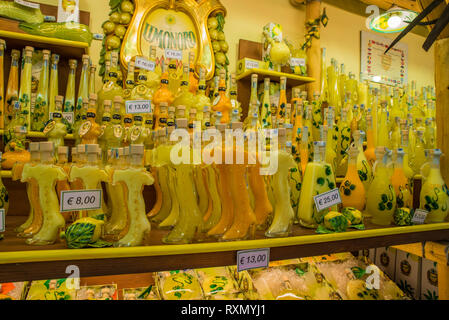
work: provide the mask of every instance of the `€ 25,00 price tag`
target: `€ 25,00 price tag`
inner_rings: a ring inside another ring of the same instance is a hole
[[[338,204],[342,202],[341,199],[340,194],[338,189],[333,189],[333,190],[323,193],[314,197],[315,204],[318,212],[328,208]]]
[[[0,232],[5,232],[5,211],[4,209],[0,209]]]
[[[420,209],[416,209],[413,216],[412,221],[412,223],[416,225],[417,224],[424,224],[426,218],[429,213],[430,212]]]
[[[150,61],[142,57],[136,57],[135,62],[135,67],[138,68],[150,71],[154,71],[155,69],[155,63],[152,61]]]
[[[267,268],[269,264],[270,248],[263,249],[247,250],[237,251],[237,262],[238,272],[250,269],[261,268]]]
[[[182,51],[178,50],[166,49],[165,52],[165,57],[168,59],[174,59],[179,60],[181,61],[183,56]]]
[[[149,100],[128,100],[130,101],[126,101],[126,112],[130,114],[141,113],[151,113],[151,101]]]
[[[93,210],[100,209],[102,206],[101,202],[102,194],[102,190],[80,190],[62,191],[60,199],[60,211],[63,212],[73,211],[80,210]]]

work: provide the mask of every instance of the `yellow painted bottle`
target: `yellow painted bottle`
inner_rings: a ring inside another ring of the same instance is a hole
[[[195,96],[189,89],[189,67],[190,66],[186,65],[183,68],[183,77],[178,91],[173,102],[173,106],[176,107],[181,105],[186,107],[187,113],[194,104],[195,100]]]
[[[42,67],[36,99],[36,105],[35,103],[32,119],[32,125],[31,127],[33,131],[43,131],[45,124],[49,118],[49,103],[48,99],[49,77],[49,67],[50,51],[46,50],[42,51],[43,56]]]
[[[63,109],[63,112],[69,112],[73,113],[75,110],[75,103],[76,105],[75,96],[75,79],[76,69],[78,64],[77,60],[73,59],[69,60],[69,74],[67,80],[67,84]],[[72,129],[69,126],[68,129]]]
[[[23,125],[29,130],[31,127],[31,96],[32,74],[32,59],[34,48],[27,46],[24,51],[25,51],[25,57],[24,64],[21,76],[19,95],[20,110],[21,116],[25,121]]]
[[[354,143],[357,148],[359,152],[357,158],[357,170],[359,177],[363,184],[366,191],[368,190],[371,183],[373,179],[373,175],[372,168],[367,159],[363,150],[363,144],[365,133],[359,130],[355,131],[353,136],[354,138]]]
[[[371,167],[373,168],[374,164],[376,160],[375,147],[375,142],[373,126],[373,120],[371,115],[369,115],[370,111],[370,109],[368,109],[368,113],[366,117],[367,129],[367,134],[366,132],[367,140],[367,147],[364,153],[367,160]]]
[[[391,179],[393,187],[395,191],[396,197],[397,208],[412,208],[413,202],[413,197],[409,182],[410,180],[406,177],[403,166],[404,160],[404,156],[405,154],[404,149],[400,148],[396,150],[396,159],[394,168],[394,172]]]
[[[264,81],[264,95],[261,110],[260,124],[262,129],[268,129],[272,128],[272,119],[270,103],[270,78],[265,78]]]
[[[156,71],[156,67],[152,68],[149,69],[147,73],[147,87],[149,87],[152,95],[153,95],[155,91],[159,88],[160,82],[160,76]],[[156,58],[157,60],[156,53],[156,46],[151,45],[150,47],[149,58],[150,63],[155,65],[156,66],[157,63]]]
[[[59,65],[60,56],[57,54],[52,54],[51,59],[50,83],[49,91],[49,95],[48,99],[49,103],[49,113],[51,113],[55,111],[55,97],[59,95],[59,85],[58,87],[59,80],[58,63]]]
[[[440,149],[435,149],[433,152],[433,157],[429,174],[422,187],[420,195],[420,208],[429,212],[425,221],[427,223],[433,223],[444,222],[448,214],[449,202],[449,191],[442,177],[440,169],[440,160],[442,153]]]
[[[90,65],[89,72],[89,81],[88,96],[93,93],[96,93],[95,79],[96,73],[96,69],[97,69],[96,65]]]
[[[5,108],[5,128],[10,128],[9,123],[13,120],[14,116],[14,105],[18,100],[19,76],[19,65],[20,51],[13,49],[11,52],[11,63],[7,86],[5,99],[6,103]]]
[[[52,121],[47,124],[43,132],[49,141],[53,142],[54,147],[57,151],[57,147],[64,146],[64,139],[67,133],[66,125],[62,121],[62,109],[63,97],[57,95],[55,103],[55,112],[53,113],[53,117]]]
[[[278,107],[277,114],[277,119],[279,119],[284,118],[285,114],[285,110],[287,102],[286,89],[287,82],[287,78],[285,77],[281,77],[280,80],[280,94]],[[312,128],[311,126],[308,128]]]
[[[340,187],[340,192],[343,208],[351,207],[361,211],[365,210],[366,200],[366,193],[364,185],[360,179],[359,174],[357,168],[358,157],[360,152],[358,147],[353,144],[348,151],[349,154],[348,167],[346,175]]]
[[[78,97],[76,102],[75,115],[74,120],[75,118],[75,123],[81,121],[81,111],[83,104],[83,99],[89,99],[89,88],[90,82],[89,84],[90,62],[90,57],[87,55],[82,55],[82,65],[81,76],[79,85],[78,90]],[[93,75],[95,78],[95,70]]]
[[[391,177],[389,174],[389,169],[387,168],[388,152],[392,152],[385,147],[376,147],[376,158],[378,159],[375,165],[374,179],[368,191],[366,212],[367,216],[371,216],[373,224],[382,225],[390,225],[392,221],[394,212],[396,208],[396,198],[394,189],[391,183]]]

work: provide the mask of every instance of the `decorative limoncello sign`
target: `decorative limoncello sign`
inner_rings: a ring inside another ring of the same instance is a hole
[[[219,0],[204,0],[200,1],[192,0],[135,0],[135,11],[122,44],[120,57],[122,64],[126,70],[129,61],[136,56],[149,57],[150,46],[155,46],[157,50],[157,57],[166,57],[167,52],[172,56],[168,58],[179,58],[182,54],[182,61],[188,62],[190,51],[195,52],[195,65],[203,65],[206,69],[206,79],[212,79],[214,72],[215,61],[207,26],[207,20],[211,13],[219,12],[226,13],[225,9]]]

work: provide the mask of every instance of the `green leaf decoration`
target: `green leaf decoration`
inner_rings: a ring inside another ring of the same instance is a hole
[[[353,273],[356,277],[357,279],[361,279],[365,274],[366,272],[367,271],[359,267],[352,267],[351,269]]]
[[[333,231],[329,230],[323,226],[321,225],[320,224],[316,230],[316,233],[321,234],[325,234],[334,233]]]
[[[359,224],[355,225],[350,225],[349,228],[357,229],[358,230],[365,230],[365,225],[363,224]]]
[[[99,240],[93,243],[89,243],[88,246],[94,248],[99,248],[110,247],[114,244],[113,243],[102,240]]]
[[[66,241],[68,248],[72,248],[77,249],[85,247],[89,244],[91,240],[95,230],[96,225],[89,223],[76,223],[69,226],[65,234],[66,236]]]
[[[105,214],[99,214],[92,217],[92,218],[97,220],[104,221],[105,221]]]
[[[141,293],[138,297],[138,299],[146,299],[149,294],[151,293],[152,289],[153,286],[151,285]]]

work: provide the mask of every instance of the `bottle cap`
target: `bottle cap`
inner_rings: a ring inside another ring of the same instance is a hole
[[[70,59],[69,62],[69,67],[73,69],[74,69],[76,68],[78,64],[77,60],[73,59]]]
[[[144,153],[144,145],[142,144],[132,144],[130,147],[130,154],[133,155],[143,155]]]
[[[55,102],[57,103],[61,103],[62,105],[64,98],[64,97],[59,95],[55,97]]]
[[[25,56],[30,57],[32,57],[33,51],[34,53],[34,48],[30,46],[26,46],[24,50],[25,50]]]
[[[176,108],[178,112],[181,110],[185,110],[186,108],[186,107],[182,105],[178,105]]]
[[[215,126],[217,130],[221,133],[225,132],[226,128],[226,124],[218,123],[220,124],[216,124]]]
[[[66,146],[59,146],[57,152],[59,154],[63,154],[68,155],[69,148]]]
[[[209,106],[205,106],[203,110],[204,113],[210,112],[210,107]]]
[[[39,142],[30,142],[29,146],[30,152],[35,152],[39,151],[39,146],[40,148]]]
[[[0,48],[1,50],[5,50],[6,48],[6,41],[2,39],[0,39]]]
[[[18,59],[20,56],[21,52],[19,50],[13,49],[11,52],[11,56],[16,59]]]
[[[123,98],[120,96],[115,96],[114,99],[114,103],[116,104],[120,103],[121,105],[123,102]]]
[[[161,102],[160,105],[160,107],[168,107],[168,103],[166,102]]]
[[[118,156],[121,157],[124,155],[124,148],[122,147],[118,148],[117,147]]]
[[[168,107],[168,112],[173,112],[173,114],[176,110],[176,108],[172,106]]]
[[[103,103],[105,108],[108,107],[110,108],[112,104],[112,101],[110,100],[104,100],[104,102]]]
[[[197,111],[195,108],[191,108],[189,111],[189,114],[192,115],[196,115]]]
[[[49,59],[51,55],[51,51],[49,50],[42,50],[43,58],[44,60],[48,60]]]
[[[124,147],[123,150],[123,154],[124,156],[128,156],[129,154],[129,147]]]
[[[176,125],[178,129],[185,128],[183,129],[187,128],[187,119],[183,118],[178,118],[180,119],[176,119]]]
[[[90,70],[92,71],[90,72],[95,72],[97,67],[96,65],[91,65]]]
[[[83,64],[88,64],[90,61],[90,56],[86,54],[81,56],[83,57],[82,58]]]
[[[189,67],[187,64],[183,66],[183,73],[185,74],[189,73]]]
[[[97,151],[98,145],[96,144],[86,144],[85,147],[85,152],[89,154],[95,153],[99,152]]]
[[[96,102],[98,98],[97,94],[93,93],[92,92],[89,96],[89,100],[95,100],[95,102]]]
[[[77,147],[78,154],[85,154],[86,150],[86,148],[84,144],[79,144]]]
[[[72,147],[71,150],[72,157],[78,154],[78,152],[77,147]]]
[[[243,123],[241,122],[234,122],[232,123],[231,124],[231,129],[236,130],[243,129]]]
[[[42,152],[53,152],[54,148],[54,146],[53,142],[49,141],[45,141],[43,142],[39,142],[39,150]]]

